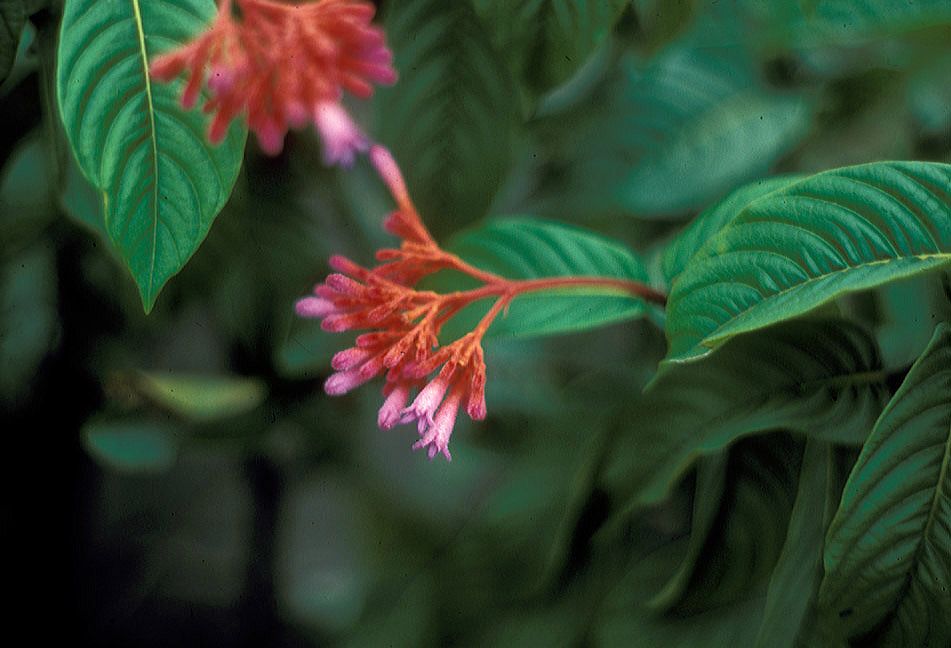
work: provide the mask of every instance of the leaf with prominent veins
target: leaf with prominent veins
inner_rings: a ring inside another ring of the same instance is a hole
[[[883,162],[827,171],[786,186],[750,203],[693,257],[674,283],[668,313],[669,358],[674,361],[687,360],[704,354],[732,337],[802,315],[842,295],[951,265],[951,165],[925,162]]]
[[[154,55],[185,42],[211,20],[216,6],[213,0],[111,0],[69,0],[65,6],[58,55],[57,88],[60,111],[69,139],[82,172],[103,194],[106,230],[136,280],[146,310],[150,310],[162,286],[183,267],[205,237],[213,221],[229,197],[241,163],[246,133],[242,126],[233,127],[223,143],[215,148],[205,140],[206,117],[196,112],[184,112],[177,102],[181,83],[152,85],[147,71]]]
[[[851,474],[827,538],[824,561],[826,575],[819,593],[821,610],[848,638],[874,631],[885,639],[882,645],[911,646],[945,646],[951,644],[951,325],[942,324],[877,422]]]

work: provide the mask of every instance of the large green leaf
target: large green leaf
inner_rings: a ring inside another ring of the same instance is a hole
[[[846,293],[865,289],[949,265],[951,256],[951,165],[921,162],[884,162],[827,171],[772,192],[751,203],[695,256],[673,285],[667,319],[671,359],[678,360],[700,355],[738,334],[756,330],[807,312]]]
[[[666,50],[646,65],[633,56],[626,56],[607,86],[575,112],[551,117],[540,124],[542,139],[551,152],[555,167],[550,186],[543,187],[540,204],[549,213],[571,212],[591,217],[624,213],[646,218],[673,218],[703,206],[742,183],[767,173],[771,165],[807,132],[811,112],[808,102],[799,96],[773,92],[764,87],[737,48],[702,48],[686,43]]]
[[[516,75],[534,91],[544,91],[566,80],[585,62],[606,38],[628,4],[628,0],[530,0],[526,2],[512,2],[508,0],[475,0],[475,6],[499,48],[510,62]]]
[[[60,111],[70,143],[83,173],[103,193],[106,230],[120,251],[138,285],[145,309],[150,311],[162,286],[184,266],[206,235],[215,217],[228,199],[240,167],[246,133],[242,126],[233,126],[220,146],[210,146],[205,137],[207,117],[199,111],[185,111],[178,103],[183,81],[169,84],[152,83],[147,72],[152,57],[187,41],[209,23],[216,8],[213,0],[114,1],[68,0],[65,5],[58,54],[57,85]]]
[[[855,444],[863,442],[886,398],[885,378],[874,342],[864,331],[840,319],[788,322],[761,333],[732,340],[699,363],[667,365],[633,405],[632,411],[603,474],[604,484],[633,507],[659,501],[697,457],[716,452],[742,437],[771,430],[787,430],[820,439]]]
[[[737,189],[720,201],[697,216],[665,249],[661,261],[663,274],[668,282],[672,282],[684,269],[689,262],[701,249],[705,243],[724,227],[752,201],[795,181],[803,176],[778,176],[760,180]]]
[[[824,558],[826,575],[820,591],[820,607],[845,635],[851,637],[875,630],[885,646],[943,646],[951,644],[951,326],[944,324],[937,329],[931,343],[913,367],[876,424],[848,480],[840,506],[829,531]]]
[[[451,230],[484,214],[508,168],[515,111],[514,92],[507,71],[490,43],[489,37],[468,1],[411,0],[399,3],[386,17],[386,28],[400,76],[400,83],[377,94],[380,139],[391,147],[404,166],[410,191],[424,218],[438,226],[445,225]]]
[[[6,78],[13,66],[18,46],[21,32],[26,22],[26,15],[23,0],[0,0],[0,83]]]
[[[640,259],[623,245],[575,227],[527,218],[494,219],[480,228],[462,233],[451,242],[449,249],[480,269],[495,273],[510,279],[537,279],[549,277],[582,276],[629,280],[647,283],[647,273]],[[535,293],[528,293],[515,299],[506,313],[500,315],[489,331],[489,335],[534,336],[583,329],[639,317],[646,311],[644,301],[610,285],[566,288]]]

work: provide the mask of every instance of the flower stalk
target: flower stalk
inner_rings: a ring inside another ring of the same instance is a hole
[[[385,376],[384,401],[378,415],[378,425],[384,429],[415,422],[419,437],[413,448],[426,450],[430,460],[439,454],[451,460],[448,443],[460,409],[474,420],[483,420],[487,413],[485,398],[486,370],[482,342],[489,328],[515,298],[528,293],[576,288],[601,288],[607,293],[631,295],[664,306],[666,296],[640,282],[608,277],[567,276],[525,280],[510,279],[481,269],[442,249],[427,230],[411,199],[398,166],[386,148],[372,146],[370,159],[398,206],[384,221],[385,229],[401,239],[400,247],[377,251],[377,266],[368,269],[342,256],[331,256],[330,265],[336,271],[315,287],[313,294],[298,301],[295,309],[299,316],[322,319],[321,326],[327,332],[368,331],[357,336],[354,346],[336,354],[331,362],[335,372],[325,382],[326,393],[339,396],[381,375]],[[439,336],[444,325],[468,305],[487,299],[495,300],[472,331],[440,347]],[[443,270],[455,270],[482,284],[475,288],[447,293],[417,289],[416,284],[423,278]]]

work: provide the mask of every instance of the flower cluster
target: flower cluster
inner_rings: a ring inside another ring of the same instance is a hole
[[[155,59],[150,71],[158,80],[169,81],[185,71],[188,79],[181,101],[187,109],[194,106],[206,77],[209,94],[203,110],[214,115],[207,134],[213,143],[222,140],[231,121],[244,113],[250,129],[256,134],[263,150],[270,154],[280,153],[288,129],[314,122],[324,141],[324,160],[329,164],[351,165],[357,152],[366,152],[370,143],[340,103],[344,89],[363,99],[373,94],[373,84],[392,84],[397,78],[382,30],[370,24],[375,10],[372,3],[360,0],[322,0],[301,4],[287,4],[273,0],[221,0],[217,17],[209,29],[185,46]]]
[[[335,373],[325,382],[325,391],[332,396],[343,394],[385,373],[384,400],[377,422],[382,429],[416,421],[419,437],[413,449],[427,448],[430,459],[440,452],[449,460],[448,442],[460,408],[476,421],[486,418],[485,388],[486,370],[481,341],[491,322],[511,298],[506,280],[471,267],[459,258],[442,250],[427,231],[410,199],[398,167],[386,149],[375,145],[370,152],[371,160],[399,206],[384,222],[385,229],[402,239],[399,249],[383,249],[376,254],[380,264],[370,270],[338,255],[329,261],[336,272],[314,288],[314,294],[297,301],[296,312],[303,317],[322,319],[322,328],[330,332],[368,330],[356,338],[355,346],[335,354],[332,363]],[[438,335],[444,323],[473,301],[494,296],[498,300],[475,329],[446,346],[439,347]],[[475,277],[485,284],[481,289],[444,294],[414,288],[421,278],[448,267]]]

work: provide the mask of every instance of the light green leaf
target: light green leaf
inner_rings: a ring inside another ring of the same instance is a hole
[[[493,219],[480,228],[462,233],[451,242],[449,249],[478,268],[512,279],[536,279],[549,277],[584,276],[647,282],[647,273],[640,259],[623,245],[575,227],[527,218]],[[642,316],[645,311],[644,301],[617,288],[606,286],[564,288],[529,294],[515,298],[506,314],[501,314],[489,330],[489,335],[529,337],[590,328]]]
[[[668,282],[672,282],[684,269],[690,261],[700,250],[706,242],[721,230],[752,201],[793,182],[803,177],[790,175],[763,179],[744,186],[734,191],[713,206],[705,210],[670,243],[664,251],[661,262],[664,276]]]
[[[854,637],[875,629],[884,646],[943,646],[951,643],[951,325],[942,324],[877,422],[847,482],[841,502],[828,534],[824,556],[825,576],[820,591],[820,608],[845,636]]]
[[[266,397],[266,388],[260,380],[230,376],[207,376],[152,372],[135,373],[134,385],[140,393],[161,407],[192,421],[210,421],[246,413],[260,405]]]
[[[433,223],[451,225],[452,231],[484,214],[509,167],[515,108],[514,92],[506,70],[492,46],[487,33],[468,2],[446,2],[442,0],[408,0],[388,12],[385,23],[401,80],[394,87],[380,90],[377,101],[380,139],[392,148],[398,161],[403,163],[410,191],[423,217]]]
[[[827,491],[830,487],[830,465],[831,449],[829,444],[807,440],[800,473],[798,490],[781,553],[769,583],[766,605],[756,644],[758,648],[795,648],[800,635],[804,635],[803,626],[809,623],[814,612],[815,596],[822,576],[821,557],[826,524],[823,515]]]
[[[94,421],[85,425],[81,432],[83,445],[91,456],[105,466],[121,472],[132,473],[163,472],[174,464],[178,451],[178,444],[174,429],[166,425],[145,421]]]
[[[508,59],[516,76],[535,92],[543,92],[565,81],[588,60],[600,44],[606,39],[628,4],[627,0],[532,0],[528,2],[512,2],[508,0],[475,0],[476,10],[484,20],[498,48]]]
[[[664,51],[647,65],[631,55],[624,58],[616,75],[602,92],[575,112],[554,117],[541,123],[539,137],[551,150],[555,165],[550,185],[543,188],[539,208],[554,214],[569,212],[591,217],[623,213],[645,218],[674,218],[704,206],[740,184],[766,174],[773,163],[807,133],[811,114],[810,104],[800,96],[776,93],[763,87],[736,48],[702,48],[684,44]]]
[[[199,111],[184,111],[177,102],[184,81],[166,84],[152,82],[147,73],[152,58],[187,41],[209,23],[216,8],[213,0],[122,1],[68,0],[65,6],[58,52],[57,86],[60,111],[71,146],[84,174],[105,196],[105,225],[110,238],[120,251],[138,285],[146,311],[151,309],[162,286],[183,267],[207,234],[213,220],[228,199],[241,164],[246,131],[235,124],[221,145],[211,146],[205,136],[207,118]]]
[[[846,294],[947,266],[951,260],[951,165],[922,162],[881,162],[820,173],[754,200],[698,253],[673,285],[667,315],[670,360],[678,361],[702,355],[732,337],[801,315]]]
[[[604,485],[628,502],[630,508],[658,502],[697,457],[717,452],[741,437],[773,430],[786,430],[819,439],[852,444],[862,443],[886,398],[885,377],[874,342],[864,331],[844,320],[814,320],[785,323],[756,335],[738,337],[697,364],[668,364],[634,404],[625,433],[619,437],[603,476]]]

